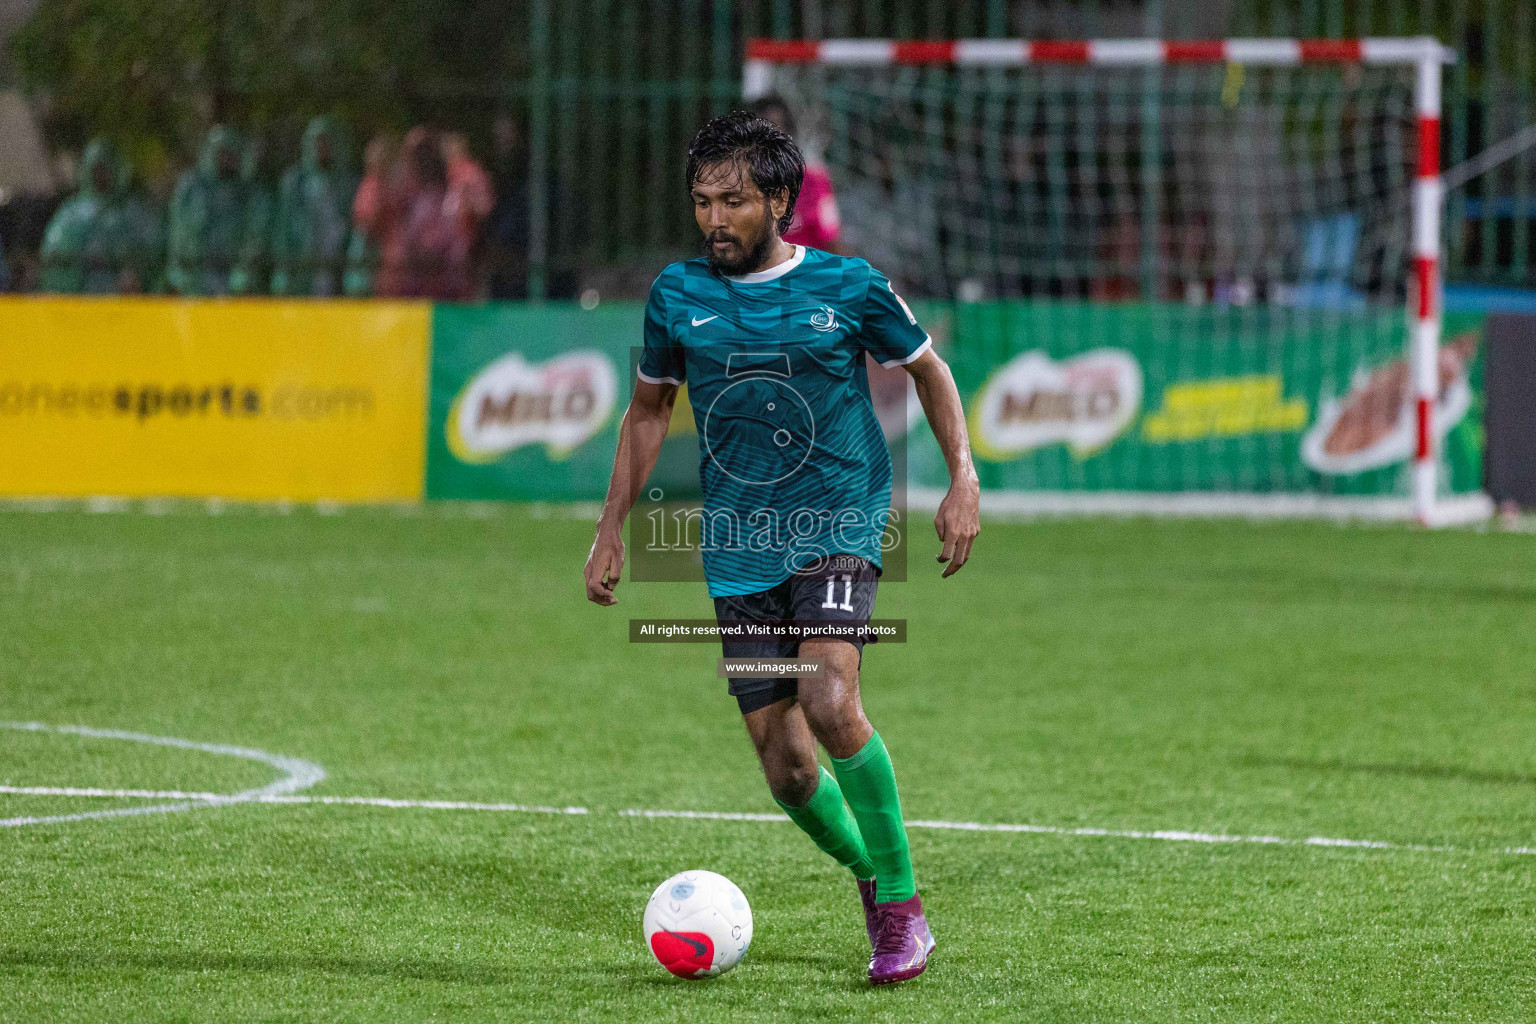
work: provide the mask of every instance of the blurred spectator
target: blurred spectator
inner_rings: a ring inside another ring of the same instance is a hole
[[[196,167],[183,174],[173,193],[169,214],[167,280],[173,292],[185,295],[223,295],[231,293],[237,263],[248,256],[245,244],[253,213],[252,190],[244,176],[246,154],[236,133],[221,126],[210,130]]]
[[[272,184],[267,147],[261,139],[251,138],[244,146],[241,161],[241,180],[247,191],[246,229],[237,266],[231,276],[231,292],[239,295],[264,294],[268,291],[272,236],[276,224],[278,198]]]
[[[62,204],[58,196],[28,192],[0,194],[0,235],[4,238],[9,289],[18,292],[30,292],[40,289],[41,269],[41,251],[47,228],[54,214]]]
[[[826,168],[807,154],[801,190],[798,197],[794,217],[789,229],[783,236],[785,241],[840,254],[848,254],[848,249],[840,242],[841,222],[831,180]],[[772,122],[792,137],[796,137],[796,126],[786,101],[778,95],[770,94],[751,102],[749,109],[760,117]]]
[[[494,192],[491,180],[485,169],[472,157],[466,137],[461,133],[453,132],[443,136],[443,152],[446,163],[449,189],[448,201],[450,213],[460,218],[471,239],[477,239],[494,206]]]
[[[527,277],[528,267],[527,249],[529,233],[527,152],[518,123],[510,116],[502,115],[493,124],[493,159],[492,168],[495,203],[489,221],[486,240],[489,296],[495,299],[525,299],[528,293]]]
[[[1132,300],[1140,297],[1140,277],[1142,252],[1140,219],[1133,211],[1122,209],[1105,218],[1098,228],[1096,254],[1100,272],[1089,283],[1089,296],[1096,302],[1110,302]]]
[[[352,203],[351,213],[353,224],[348,246],[344,290],[349,297],[365,297],[373,294],[374,280],[380,257],[379,248],[367,225],[359,221],[359,210],[377,211],[381,208],[385,191],[389,188],[397,164],[399,141],[391,135],[378,135],[367,144],[364,156],[364,175],[359,184]]]
[[[11,282],[9,268],[5,259],[4,242],[3,236],[0,236],[0,292],[4,292],[9,290]]]
[[[899,171],[890,149],[872,146],[866,157],[870,173],[856,177],[842,188],[843,205],[848,214],[845,242],[873,264],[886,269],[894,287],[903,294],[944,295],[945,283],[939,192],[920,174]]]
[[[78,169],[78,191],[59,208],[49,223],[42,243],[40,285],[44,291],[77,294],[138,293],[152,288],[162,254],[163,232],[160,217],[129,189],[131,171],[108,140],[96,138],[87,146]]]
[[[443,150],[447,167],[449,186],[448,204],[450,213],[458,219],[469,240],[470,246],[469,261],[472,293],[481,279],[480,269],[484,260],[484,227],[494,208],[494,191],[490,177],[483,166],[472,157],[466,137],[461,133],[453,132],[443,136]]]
[[[467,225],[451,203],[449,174],[440,139],[425,128],[414,129],[407,135],[396,168],[385,180],[383,188],[361,188],[354,204],[354,220],[379,249],[379,264],[373,292],[379,296],[432,298],[465,300],[472,296],[470,269],[471,236]]]
[[[358,186],[340,129],[330,119],[318,117],[310,122],[303,138],[300,162],[285,173],[280,187],[277,215],[271,237],[272,278],[271,294],[331,297],[341,293],[352,207]]]

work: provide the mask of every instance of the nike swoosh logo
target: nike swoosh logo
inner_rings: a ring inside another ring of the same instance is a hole
[[[663,929],[665,933],[689,945],[694,951],[695,956],[703,957],[707,951],[704,943],[691,937]]]
[[[716,315],[700,319],[691,319],[692,326],[696,327],[718,318],[721,315]]]

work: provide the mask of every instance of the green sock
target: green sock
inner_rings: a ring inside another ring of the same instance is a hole
[[[875,733],[861,750],[848,759],[832,758],[834,770],[858,825],[875,868],[878,901],[882,903],[905,901],[916,895],[907,836],[902,817],[893,766],[879,733]]]
[[[875,877],[875,870],[868,854],[858,825],[847,806],[837,782],[824,767],[820,767],[818,786],[809,801],[802,807],[792,807],[778,800],[779,805],[798,826],[812,838],[816,845],[842,865],[851,869],[856,878],[863,880]]]

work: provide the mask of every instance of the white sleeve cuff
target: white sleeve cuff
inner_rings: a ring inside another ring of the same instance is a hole
[[[879,364],[882,368],[889,369],[906,365],[917,359],[932,347],[932,337],[925,334],[925,341],[908,356],[888,361],[884,361]]]
[[[654,384],[671,384],[681,386],[685,381],[668,376],[653,377],[636,368],[639,379],[647,383]]]

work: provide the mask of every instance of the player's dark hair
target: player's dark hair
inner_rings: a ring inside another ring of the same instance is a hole
[[[688,188],[693,189],[703,168],[730,162],[740,162],[765,198],[784,193],[788,196],[785,211],[777,223],[778,234],[782,235],[790,227],[803,180],[804,159],[800,149],[789,135],[772,123],[748,111],[737,111],[710,119],[695,134],[688,148],[686,171]]]

